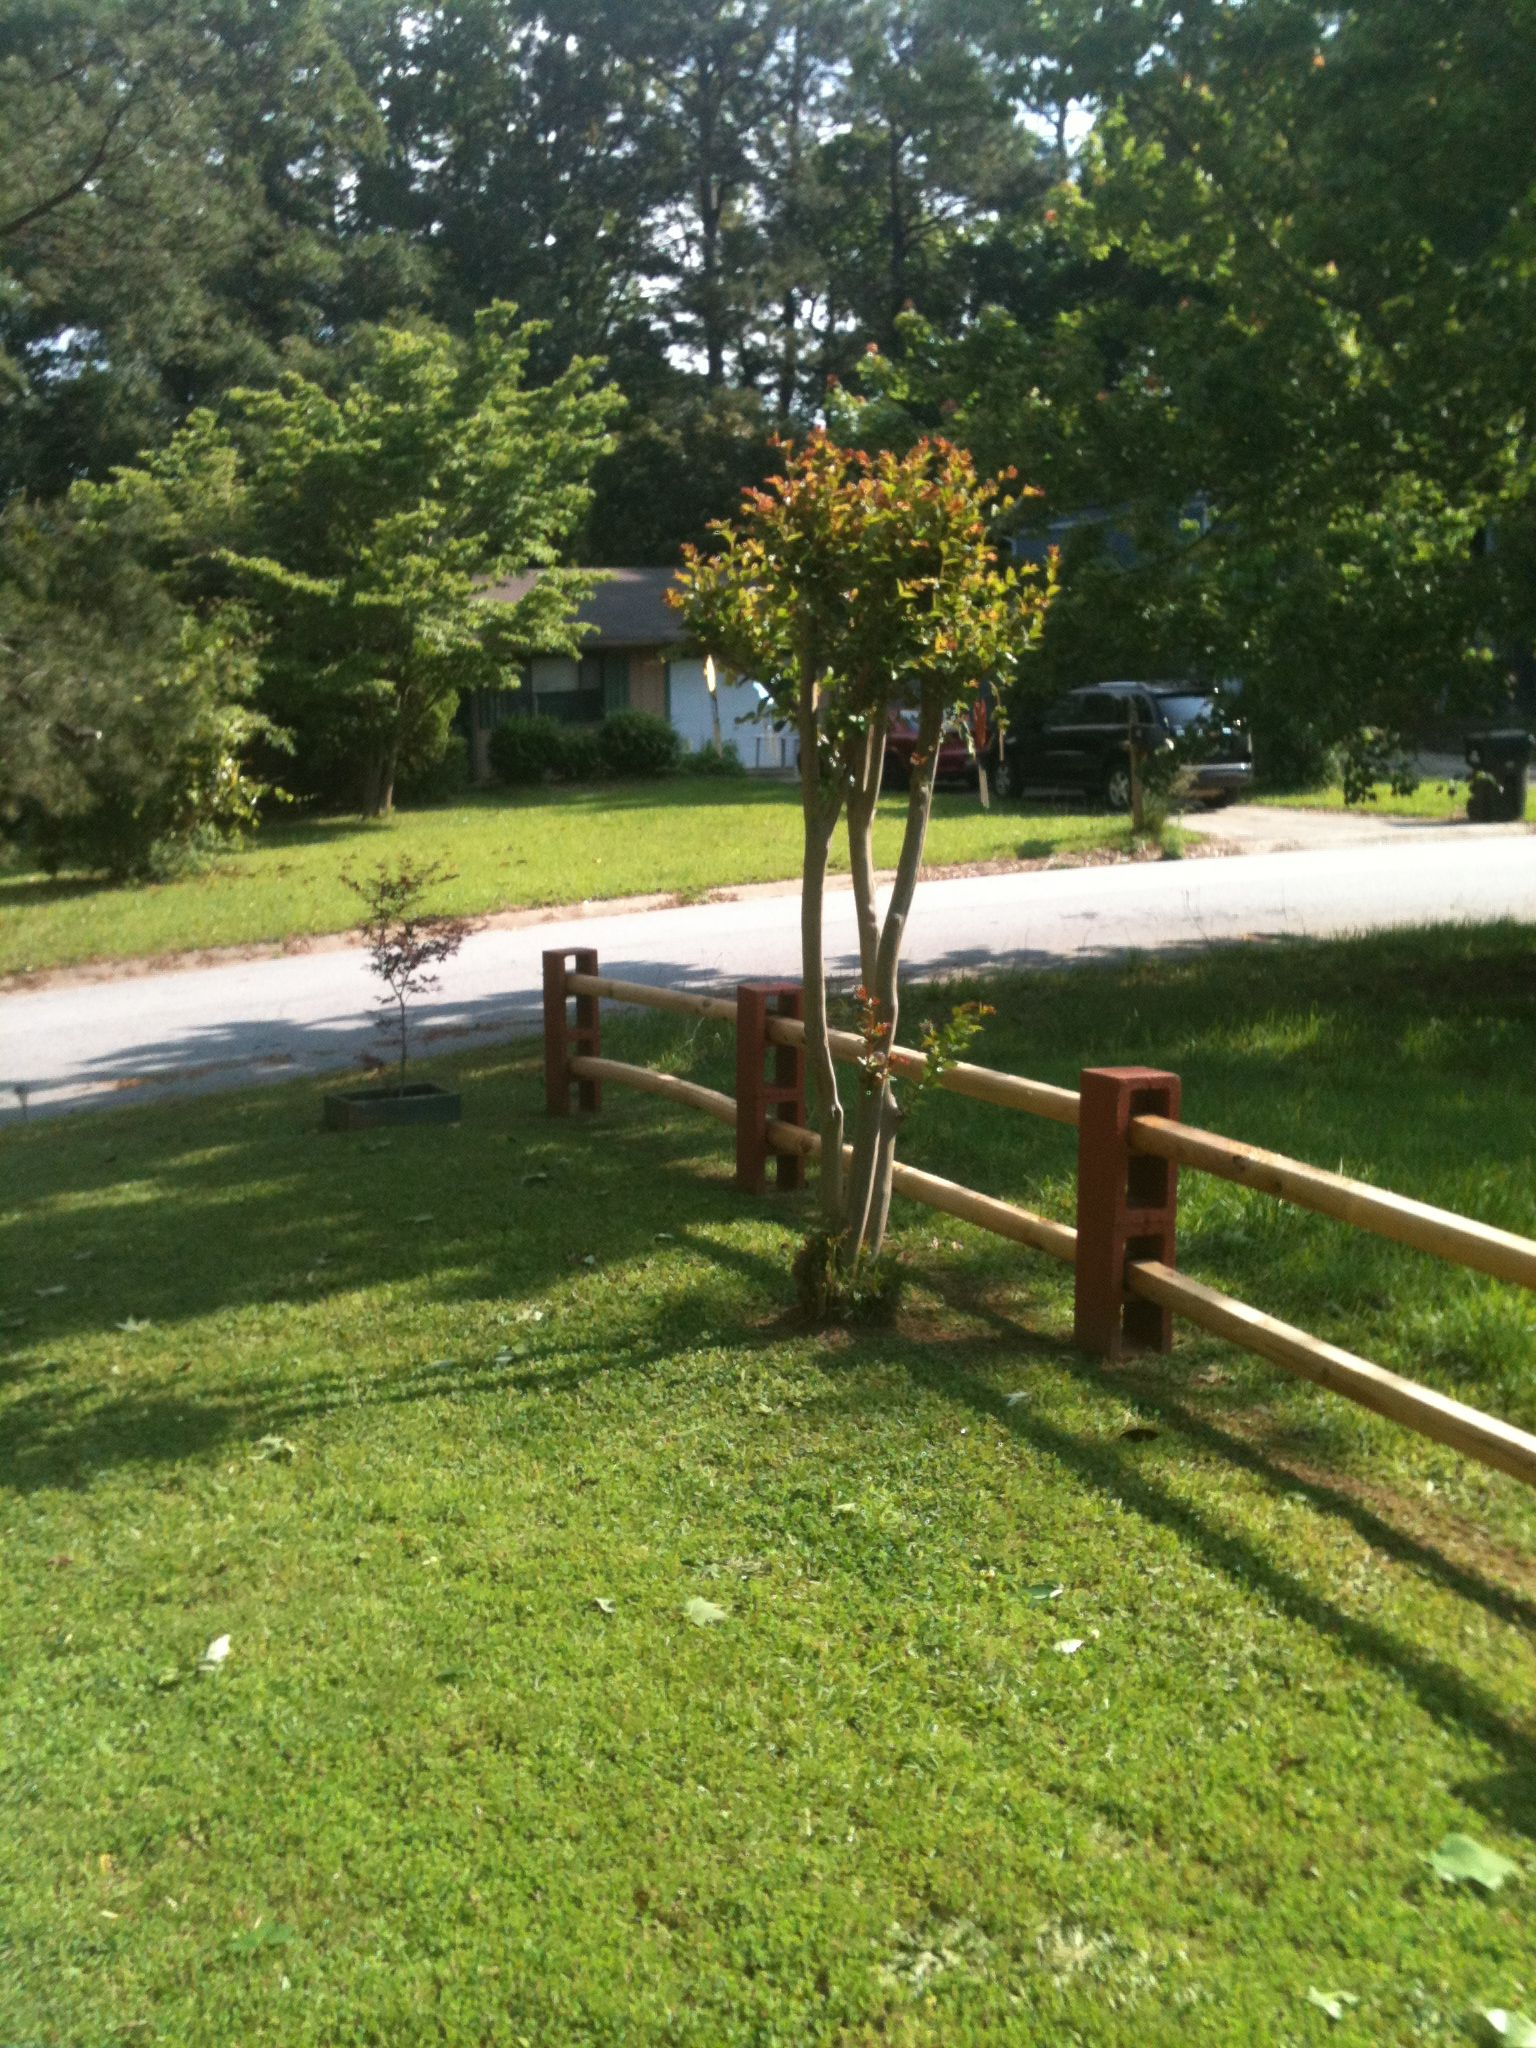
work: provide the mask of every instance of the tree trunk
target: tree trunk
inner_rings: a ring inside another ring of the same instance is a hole
[[[829,1041],[823,931],[825,882],[831,841],[841,806],[841,790],[826,791],[822,785],[818,745],[817,692],[808,672],[802,682],[798,723],[804,843],[801,919],[802,971],[807,1064],[820,1137],[820,1198],[825,1229],[835,1236],[843,1227],[843,1113]]]
[[[802,125],[807,73],[804,22],[797,13],[791,32],[791,56],[785,109],[786,143],[784,202],[781,211],[780,230],[793,261],[798,264],[801,254],[801,231]],[[777,380],[776,413],[780,422],[789,419],[799,387],[799,290],[793,282],[785,286],[780,305],[781,353]]]
[[[394,788],[398,762],[398,739],[394,737],[378,746],[366,759],[363,767],[361,813],[367,817],[386,817],[392,813]]]
[[[886,914],[879,928],[873,978],[865,982],[884,1030],[886,1049],[895,1044],[899,1020],[899,968],[909,914],[920,870],[933,797],[943,717],[941,705],[923,706],[910,784],[903,842]],[[862,1258],[875,1258],[884,1244],[900,1111],[888,1073],[882,1073],[860,1096],[847,1189],[847,1228],[841,1247],[841,1264],[848,1271]]]
[[[1145,809],[1138,724],[1134,700],[1128,703],[1128,767],[1132,828],[1134,834],[1145,830]]]
[[[889,315],[884,343],[887,353],[894,352],[898,337],[897,320],[909,297],[908,274],[908,224],[906,215],[902,153],[905,140],[892,122],[887,141],[887,248]]]
[[[877,808],[884,751],[884,731],[871,731],[853,751],[849,764],[848,827],[851,875],[859,940],[862,985],[873,994],[879,933],[872,837]]]
[[[705,178],[700,183],[698,200],[701,223],[701,272],[700,309],[705,349],[705,381],[710,390],[721,388],[725,380],[725,345],[719,258],[719,239],[723,208],[719,187],[713,179]]]

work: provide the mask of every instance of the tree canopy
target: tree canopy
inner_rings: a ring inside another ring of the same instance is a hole
[[[197,410],[297,374],[339,400],[363,329],[428,322],[467,343],[487,306],[515,300],[532,322],[530,380],[599,354],[629,401],[570,549],[578,559],[666,562],[771,469],[771,434],[817,424],[897,447],[939,430],[971,447],[983,469],[1017,463],[1045,492],[1024,523],[1063,545],[1063,579],[1039,670],[1071,679],[1133,666],[1241,676],[1316,731],[1486,701],[1536,640],[1536,524],[1530,504],[1534,18],[1511,0],[1467,8],[1450,0],[1033,0],[851,0],[454,0],[0,0],[0,497],[53,497],[167,445]],[[847,389],[876,398],[855,425],[838,407]]]
[[[294,371],[270,389],[234,389],[218,408],[198,409],[163,449],[101,484],[80,483],[70,497],[76,516],[126,539],[191,604],[231,596],[247,606],[261,633],[266,705],[298,737],[307,774],[335,786],[353,779],[368,810],[388,811],[399,767],[435,757],[462,689],[505,685],[515,651],[531,646],[574,649],[573,607],[591,580],[558,564],[562,547],[587,510],[591,466],[604,449],[617,394],[595,382],[595,365],[578,360],[544,386],[523,380],[535,335],[507,305],[479,312],[464,343],[434,328],[364,330],[349,351],[349,372],[339,397]],[[485,587],[532,567],[544,571],[515,603],[489,597]]]

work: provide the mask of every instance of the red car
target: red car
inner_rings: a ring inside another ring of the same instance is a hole
[[[978,779],[978,756],[984,755],[987,742],[984,708],[978,703],[972,715],[971,732],[958,719],[947,723],[940,738],[937,777],[938,782],[962,782],[974,787]],[[882,787],[889,789],[907,788],[918,743],[918,720],[916,712],[902,711],[891,714],[884,756]]]

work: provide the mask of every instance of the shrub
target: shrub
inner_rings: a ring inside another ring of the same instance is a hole
[[[718,755],[712,747],[682,753],[679,765],[684,774],[704,778],[737,778],[745,776],[747,772],[735,743],[728,743]]]
[[[653,778],[677,770],[682,746],[678,734],[666,720],[648,713],[628,711],[614,714],[603,722],[598,734],[604,771],[618,777]]]
[[[568,782],[589,782],[597,779],[604,771],[600,729],[587,726],[561,726],[561,743],[558,756],[557,773],[560,780]]]
[[[491,730],[487,749],[492,770],[500,781],[515,786],[537,785],[562,774],[568,729],[551,718],[540,716],[511,718]]]
[[[407,802],[421,804],[449,802],[463,795],[470,788],[471,778],[469,743],[461,733],[450,733],[440,755],[434,760],[402,769],[397,782],[396,797]]]
[[[256,674],[242,618],[228,609],[200,619],[172,603],[145,572],[103,550],[71,556],[17,515],[0,528],[0,639],[6,673],[0,687],[0,839],[8,839],[50,871],[76,866],[121,879],[167,880],[233,843],[255,819],[267,787],[249,771],[250,754],[263,741],[274,755],[287,739],[249,707]]]

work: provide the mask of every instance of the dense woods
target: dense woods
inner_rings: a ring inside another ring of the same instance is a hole
[[[1536,23],[1511,1],[1369,0],[1326,8],[1293,0],[1041,0],[1004,7],[995,0],[457,0],[0,0],[0,487],[7,563],[71,518],[69,491],[167,451],[193,415],[292,377],[338,398],[376,327],[469,338],[491,305],[518,307],[530,387],[595,357],[625,402],[563,550],[575,562],[668,562],[771,466],[771,437],[826,421],[849,441],[902,447],[933,426],[1042,488],[1017,517],[1063,551],[1062,593],[1036,667],[1043,682],[1140,671],[1243,676],[1297,749],[1499,705],[1533,643],[1530,401],[1536,326],[1531,209]]]

